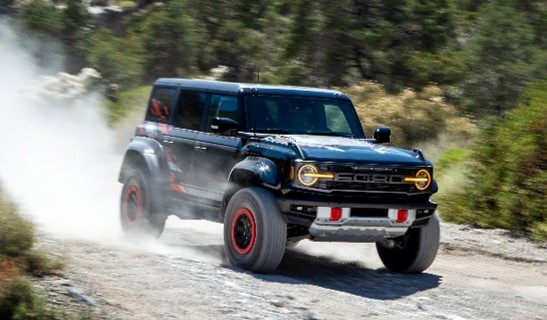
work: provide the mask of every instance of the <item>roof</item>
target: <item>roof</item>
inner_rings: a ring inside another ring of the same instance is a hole
[[[334,98],[344,98],[349,99],[346,95],[339,91],[326,89],[315,88],[294,86],[276,85],[254,84],[228,82],[207,80],[174,78],[161,78],[155,81],[154,85],[162,85],[193,89],[198,89],[206,91],[213,91],[231,93],[235,94],[241,91],[248,92],[254,92],[257,94],[273,94],[288,95],[311,96],[316,96]]]

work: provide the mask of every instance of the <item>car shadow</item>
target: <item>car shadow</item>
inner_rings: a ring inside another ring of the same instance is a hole
[[[311,256],[301,252],[287,250],[286,254],[279,267],[273,272],[269,274],[254,274],[254,276],[265,281],[288,283],[300,282],[376,300],[389,300],[396,299],[438,287],[443,277],[428,273],[414,274],[401,274],[388,271],[384,269],[376,270],[367,268],[356,262],[337,262],[325,258]]]
[[[411,274],[402,274],[389,271],[385,269],[373,269],[366,266],[360,261],[338,261],[325,257],[318,257],[296,250],[288,249],[280,265],[275,271],[265,274],[253,273],[231,266],[223,245],[216,244],[185,245],[181,247],[181,241],[179,237],[162,241],[165,245],[180,249],[189,249],[203,257],[207,257],[220,262],[223,267],[247,273],[258,279],[271,282],[300,284],[304,283],[368,298],[379,300],[389,300],[396,299],[438,287],[443,277],[431,273]]]

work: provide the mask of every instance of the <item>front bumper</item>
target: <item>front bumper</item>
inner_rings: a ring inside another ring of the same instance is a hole
[[[403,235],[412,227],[417,227],[427,223],[436,210],[436,203],[429,201],[421,203],[368,203],[311,201],[287,199],[278,201],[279,210],[287,216],[287,222],[307,227],[311,239],[315,241],[367,242],[375,242],[390,238],[395,238]],[[331,220],[331,208],[341,208],[341,215],[339,219]],[[403,220],[397,219],[399,210],[407,211],[407,217]]]

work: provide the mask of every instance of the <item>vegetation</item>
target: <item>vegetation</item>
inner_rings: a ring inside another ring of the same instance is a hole
[[[63,266],[57,262],[53,262],[39,251],[33,249],[34,234],[32,225],[18,214],[14,205],[6,200],[0,189],[0,319],[59,319],[58,315],[45,307],[43,299],[33,286],[25,274],[38,275],[54,272]]]
[[[259,0],[253,1],[171,0],[138,2],[147,3],[138,10],[129,11],[114,24],[90,17],[82,7],[82,0],[60,0],[67,6],[54,8],[48,0],[21,1],[18,20],[23,31],[30,35],[40,34],[60,40],[69,54],[68,68],[93,67],[100,71],[107,84],[116,84],[120,88],[119,101],[108,103],[110,120],[117,122],[145,90],[137,88],[158,77],[200,77],[210,74],[210,70],[221,65],[227,67],[220,79],[231,81],[277,83],[341,88],[354,99],[368,132],[377,125],[384,124],[392,127],[394,144],[421,148],[437,162],[441,179],[439,201],[443,217],[454,221],[526,231],[538,239],[545,239],[545,167],[541,152],[543,145],[536,129],[542,126],[541,103],[532,101],[545,94],[544,82],[547,77],[547,7],[542,0],[373,0],[363,1]]]
[[[115,101],[109,100],[105,101],[106,106],[105,113],[106,118],[108,119],[110,123],[115,123],[121,120],[125,116],[127,115],[128,111],[134,110],[137,108],[144,108],[150,95],[151,87],[147,85],[132,89],[120,92]],[[143,113],[140,111],[139,116],[143,117]]]
[[[443,98],[443,92],[439,87],[431,85],[418,92],[408,89],[404,90],[398,94],[389,94],[383,86],[377,83],[369,82],[363,82],[359,84],[340,89],[349,95],[355,103],[357,111],[368,135],[372,137],[372,132],[377,126],[384,125],[390,126],[393,132],[392,139],[394,145],[411,148],[431,149],[431,145],[437,146],[441,144],[446,148],[466,145],[477,131],[476,126],[465,118],[460,117],[455,107],[445,102]]]
[[[474,224],[483,227],[493,226],[525,232],[532,235],[535,239],[543,241],[547,240],[546,196],[547,192],[547,155],[545,151],[547,147],[547,81],[540,81],[522,97],[518,107],[507,114],[506,118],[483,130],[469,153],[459,150],[452,150],[444,155],[440,162],[441,176],[443,182],[448,177],[454,179],[455,171],[461,174],[452,184],[466,187],[441,194],[439,201],[441,205],[441,211],[444,217],[453,221]]]

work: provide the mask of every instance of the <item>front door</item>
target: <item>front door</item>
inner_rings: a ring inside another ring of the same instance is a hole
[[[216,117],[230,118],[235,121],[239,121],[238,112],[237,96],[233,96],[213,93],[210,97],[207,111],[203,123],[204,127],[197,135],[193,153],[194,154],[192,163],[193,181],[203,194],[210,198],[221,201],[223,196],[227,181],[232,168],[237,163],[242,145],[241,137],[231,136],[213,133],[211,127],[212,120]]]

